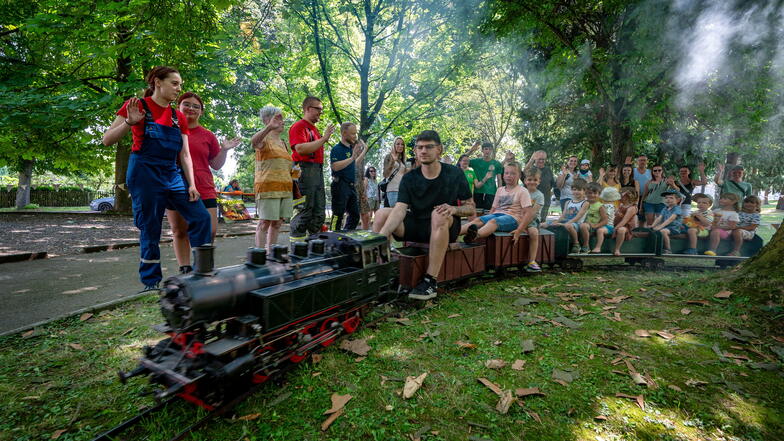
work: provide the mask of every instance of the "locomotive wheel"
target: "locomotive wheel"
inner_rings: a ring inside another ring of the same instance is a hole
[[[355,332],[358,327],[359,327],[361,322],[361,315],[357,312],[355,313],[346,315],[345,319],[342,323],[342,327],[347,334],[351,334]]]
[[[328,331],[332,329],[334,323],[339,323],[338,317],[331,317],[326,319],[325,319],[320,328],[319,334]],[[322,347],[327,347],[333,344],[336,338],[332,338],[321,342]]]

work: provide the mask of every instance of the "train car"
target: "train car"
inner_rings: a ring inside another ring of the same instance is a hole
[[[501,273],[511,268],[521,269],[531,261],[529,257],[529,236],[523,233],[515,243],[511,233],[495,233],[473,244],[453,243],[449,245],[443,264],[437,279],[441,283],[446,284],[485,274],[489,272]],[[399,292],[406,294],[423,278],[428,265],[428,244],[408,243],[397,250],[399,262]],[[540,230],[538,251],[536,259],[539,264],[553,264],[556,258],[554,233],[546,230]]]
[[[637,264],[650,269],[660,269],[664,267],[666,261],[675,258],[688,258],[698,260],[708,260],[714,262],[716,266],[723,267],[735,265],[741,261],[757,254],[763,245],[763,241],[757,234],[751,241],[745,241],[741,249],[740,256],[725,256],[734,248],[732,239],[720,241],[716,256],[707,256],[703,254],[708,248],[708,238],[698,238],[698,255],[692,255],[680,254],[689,247],[686,234],[671,236],[671,248],[672,254],[664,254],[661,234],[650,229],[644,228],[638,228],[632,231],[633,238],[622,243],[621,254],[627,264]],[[578,270],[582,268],[584,259],[616,257],[612,253],[615,246],[615,240],[610,237],[606,238],[602,246],[601,253],[581,254],[570,253],[571,239],[564,227],[549,227],[555,235],[555,263],[565,269],[572,270]],[[593,235],[590,239],[590,248],[593,249],[596,240]]]

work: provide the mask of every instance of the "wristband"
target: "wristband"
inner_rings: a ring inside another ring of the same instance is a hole
[[[125,124],[126,124],[131,127],[133,127],[133,124],[130,123],[127,118],[125,119],[124,120]]]

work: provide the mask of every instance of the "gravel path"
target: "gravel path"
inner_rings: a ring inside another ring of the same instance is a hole
[[[39,213],[18,214],[14,213],[0,213],[0,254],[11,254],[21,252],[37,252],[46,251],[51,256],[80,254],[85,246],[134,242],[138,242],[138,230],[134,227],[132,216],[105,215],[93,213]],[[235,234],[255,231],[255,221],[230,224],[219,224],[218,234]],[[165,218],[162,239],[171,239],[170,230]]]

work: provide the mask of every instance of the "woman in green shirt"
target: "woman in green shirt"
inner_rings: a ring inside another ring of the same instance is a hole
[[[470,161],[468,155],[463,155],[459,158],[458,163],[459,167],[463,170],[469,186],[471,193],[473,194],[475,186],[479,181],[473,169],[468,166]]]

